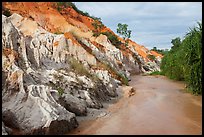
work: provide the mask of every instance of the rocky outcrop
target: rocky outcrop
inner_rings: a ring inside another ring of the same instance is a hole
[[[134,88],[130,86],[126,86],[122,87],[124,92],[125,93],[123,93],[125,98],[127,98],[132,96],[136,94],[136,90]]]
[[[43,86],[39,86],[30,85],[28,88],[27,94],[12,90],[13,91],[6,91],[10,93],[5,93],[3,97],[3,108],[2,112],[3,118],[4,123],[8,126],[18,130],[22,130],[24,135],[25,134],[62,134],[67,132],[78,125],[74,114],[67,111],[53,99],[49,88],[42,85]],[[55,127],[55,128],[51,130],[50,127]],[[17,92],[15,93],[11,93],[12,92]]]
[[[13,129],[21,131],[24,134],[62,134],[78,126],[78,124],[75,115],[86,115],[87,111],[87,107],[99,108],[104,107],[100,101],[108,100],[108,96],[114,96],[113,90],[108,88],[103,84],[92,80],[86,76],[79,76],[82,74],[76,74],[75,72],[71,72],[71,67],[68,61],[71,57],[71,55],[78,57],[77,55],[70,51],[68,47],[73,47],[72,41],[65,39],[64,35],[57,35],[49,33],[42,29],[41,30],[37,29],[33,36],[24,36],[21,31],[14,27],[10,20],[14,19],[16,15],[14,15],[9,18],[2,16],[2,28],[3,38],[2,36],[3,50],[2,60],[3,68],[2,70],[3,74],[2,107],[3,121],[5,124]],[[58,41],[58,45],[54,44]],[[80,68],[85,70],[87,68]],[[77,52],[80,53],[81,49]],[[80,58],[77,58],[80,62]],[[89,64],[89,62],[84,61]],[[106,93],[110,92],[110,94]]]
[[[67,110],[74,113],[79,116],[87,115],[87,105],[85,104],[86,102],[82,99],[81,101],[79,98],[72,96],[74,95],[68,94],[64,94],[60,97],[59,98],[58,100],[59,104],[60,104]]]
[[[2,121],[2,135],[8,135],[8,133],[6,131],[4,123]]]
[[[17,11],[8,18],[2,14],[2,116],[2,134],[16,134],[16,132],[23,134],[63,134],[78,126],[77,116],[86,116],[89,108],[99,109],[103,107],[103,102],[106,102],[117,96],[118,87],[128,81],[131,73],[151,72],[159,69],[157,64],[161,61],[159,56],[154,63],[142,56],[133,42],[126,47],[119,48],[112,44],[105,34],[94,38],[92,33],[93,27],[89,25],[94,21],[85,16],[79,15],[70,7],[60,13],[49,4],[41,3],[30,3],[14,4],[4,3],[12,12]],[[81,19],[79,26],[76,25],[79,18]],[[104,30],[112,32],[112,31],[104,26]],[[70,12],[70,15],[66,16],[65,12]],[[38,4],[46,7],[37,7]],[[18,8],[22,6],[22,10]],[[32,7],[36,7],[35,11]],[[48,9],[50,13],[46,13]]]
[[[31,76],[36,72],[32,68],[38,68],[40,63],[38,62],[35,67],[28,64],[32,64],[27,56],[25,49],[25,39],[5,16],[2,16],[2,30],[3,36],[2,40],[3,46],[3,71],[6,75],[3,80],[5,84],[4,88],[2,91],[2,108],[3,120],[5,124],[13,128],[18,130],[23,131],[23,134],[33,134],[37,133],[42,134],[60,134],[64,133],[77,126],[78,124],[76,120],[75,114],[68,111],[63,107],[57,103],[50,93],[51,87],[39,84],[42,83]],[[34,59],[35,62],[40,60]],[[51,129],[56,126],[58,128]],[[18,52],[22,50],[24,52]]]
[[[23,16],[28,18],[22,20],[21,26],[18,22],[14,23],[19,25],[17,26],[25,33],[25,35],[33,33],[33,30],[36,28],[37,24],[46,30],[52,33],[65,33],[70,32],[74,34],[74,37],[90,39],[92,41],[95,41],[100,44],[104,45],[106,51],[105,56],[109,56],[110,59],[114,58],[118,60],[124,59],[122,64],[126,63],[124,67],[125,67],[127,71],[133,73],[150,72],[154,70],[146,71],[143,67],[148,62],[152,62],[147,57],[148,54],[154,55],[157,58],[162,58],[162,55],[152,51],[150,51],[146,48],[144,46],[140,45],[129,39],[128,50],[126,50],[126,47],[120,50],[114,46],[111,46],[111,44],[108,40],[106,36],[101,35],[95,39],[97,40],[93,40],[93,32],[94,28],[92,24],[96,20],[87,16],[82,15],[69,6],[60,10],[57,7],[58,4],[49,2],[45,3],[41,2],[36,2],[34,3],[30,2],[14,3],[4,2],[2,7],[9,9],[11,13],[17,13]],[[124,40],[118,36],[114,34],[114,32],[108,28],[104,24],[100,31],[104,32],[109,32],[113,34],[124,44]],[[81,49],[83,54],[78,54],[79,58],[83,59],[87,54]],[[86,57],[90,57],[92,64],[96,62],[93,57],[88,56]],[[160,64],[156,60],[156,68],[158,68]],[[124,57],[120,56],[122,51],[123,56]],[[134,58],[134,61],[131,61],[131,58]],[[130,54],[129,50],[134,53]],[[26,30],[25,26],[28,26]],[[33,20],[35,22],[30,22]],[[95,45],[96,48],[96,44]]]

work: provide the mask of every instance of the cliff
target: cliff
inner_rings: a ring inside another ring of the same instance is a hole
[[[85,116],[88,112],[88,108],[92,108],[99,109],[103,107],[103,102],[111,100],[111,98],[116,97],[120,85],[127,84],[131,73],[146,73],[160,69],[158,63],[161,59],[161,55],[155,52],[150,51],[146,48],[130,40],[128,46],[126,47],[123,40],[112,31],[104,25],[99,29],[94,29],[93,22],[102,23],[90,17],[81,14],[71,6],[63,7],[54,2],[4,2],[2,11],[5,15],[2,15],[2,116],[2,134],[16,134],[17,131],[20,134],[63,134],[78,126],[78,124],[76,116]],[[115,36],[121,41],[121,45],[114,45],[103,32],[108,32]],[[156,56],[156,60],[152,61],[148,58],[148,54]],[[10,16],[5,14],[6,12],[11,14]],[[96,33],[100,34],[97,36],[93,35]]]

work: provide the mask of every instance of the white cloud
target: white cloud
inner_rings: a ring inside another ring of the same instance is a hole
[[[166,48],[171,48],[171,39],[178,37],[182,37],[187,32],[189,27],[195,26],[197,21],[202,21],[202,2],[75,2],[76,6],[83,11],[87,12],[91,15],[101,18],[103,23],[110,28],[116,33],[116,28],[118,23],[124,23],[128,24],[128,29],[132,30],[132,35],[131,39],[135,41],[140,44],[142,44],[147,47],[152,47],[156,46]]]

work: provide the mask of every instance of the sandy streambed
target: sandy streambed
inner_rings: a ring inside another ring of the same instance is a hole
[[[177,82],[170,80],[165,77],[161,76],[146,76],[136,75],[131,77],[130,85],[136,89],[136,94],[130,97],[126,96],[125,91],[121,91],[121,98],[117,102],[110,105],[105,106],[105,108],[101,110],[98,110],[98,114],[96,115],[97,112],[93,111],[96,116],[91,119],[89,115],[87,118],[80,117],[80,126],[68,134],[101,134],[99,135],[110,134],[137,134],[135,135],[142,134],[183,134],[202,134],[202,96],[196,96],[181,91],[184,89],[184,84],[181,82]],[[125,90],[125,87],[122,88]]]

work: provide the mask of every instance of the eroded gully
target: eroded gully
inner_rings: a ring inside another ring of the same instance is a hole
[[[136,89],[136,93],[134,96],[121,98],[118,102],[108,107],[109,115],[100,118],[96,120],[91,120],[82,122],[79,127],[71,132],[70,134],[101,134],[115,134],[119,135],[126,134],[136,134],[134,135],[143,134],[195,134],[202,134],[202,96],[195,96],[188,93],[183,92],[184,88],[184,84],[181,82],[177,82],[170,80],[165,77],[161,76],[147,76],[135,75],[134,77],[133,75],[129,84]]]

